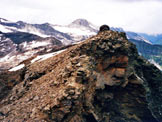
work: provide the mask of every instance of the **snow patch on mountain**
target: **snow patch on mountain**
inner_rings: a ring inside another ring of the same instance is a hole
[[[81,27],[91,28],[96,30],[99,28],[93,24],[85,19],[77,19],[75,20],[70,24],[67,26],[72,27],[80,27],[83,26]]]
[[[63,42],[65,45],[66,41],[69,42],[71,43],[69,44],[72,44],[79,41],[82,41],[92,36],[97,34],[98,28],[97,26],[96,26],[84,19],[78,19],[74,21],[71,24],[67,25],[51,25],[52,27],[60,32],[67,34],[70,36],[70,40],[68,41],[68,40],[64,40]]]
[[[91,35],[95,35],[96,33],[92,31],[88,30],[86,29],[88,28],[82,27],[79,28],[75,27],[61,26],[54,26],[55,29],[60,31],[64,33],[74,34],[77,35],[81,36],[82,35],[88,35],[86,36]]]
[[[3,18],[0,18],[0,23],[12,23],[12,22]]]
[[[33,26],[29,25],[25,25],[25,27],[20,29],[18,29],[18,31],[30,33],[37,35],[41,37],[51,37],[48,35],[43,34],[43,33],[40,29],[36,28]]]
[[[4,57],[0,58],[0,67],[5,67],[5,69],[10,69],[8,68],[14,67],[20,63],[21,62],[29,58],[34,56],[34,54],[35,54],[39,51],[31,50],[30,50],[24,53],[18,53],[16,50],[15,48],[15,50],[8,54]]]
[[[42,46],[46,46],[52,44],[48,41],[34,41],[27,43],[28,42],[24,42],[19,45],[24,47],[23,48],[27,49],[26,50],[39,47]]]
[[[0,31],[6,33],[12,32],[10,29],[5,26],[4,26],[0,24]]]
[[[45,60],[49,58],[57,55],[61,53],[67,49],[63,49],[65,50],[56,51],[58,52],[49,53],[44,55],[40,55],[35,58],[32,60],[31,59],[31,63],[33,63],[39,61],[39,62]]]
[[[9,54],[8,55],[4,56],[6,57],[0,58],[0,63],[3,62],[4,62],[10,59],[11,58]]]
[[[138,35],[138,34],[133,32],[127,31],[126,33],[127,35],[128,40],[129,39],[133,39],[139,41],[143,41],[147,43],[152,44],[151,42],[147,40],[142,36]]]
[[[26,66],[23,64],[21,64],[17,66],[13,68],[12,68],[9,70],[10,72],[19,70],[23,68],[24,67]]]

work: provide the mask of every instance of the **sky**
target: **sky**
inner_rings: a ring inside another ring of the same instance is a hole
[[[86,19],[95,25],[99,26],[103,24],[106,24],[112,27],[121,27],[125,30],[130,31],[146,33],[151,34],[155,34],[162,33],[162,11],[161,13],[162,5],[162,0],[0,0],[0,17],[13,21],[17,21],[22,20],[31,23],[43,23],[48,22],[54,24],[58,24],[65,25],[70,23],[76,19],[81,18]]]

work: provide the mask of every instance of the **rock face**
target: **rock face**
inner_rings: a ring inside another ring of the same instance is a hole
[[[109,30],[102,32],[95,36],[90,38],[79,44],[69,48],[60,54],[50,58],[41,62],[36,62],[19,71],[20,75],[19,81],[11,89],[6,96],[1,97],[0,106],[0,121],[14,121],[19,122],[26,121],[31,122],[35,121],[44,122],[92,122],[154,122],[161,121],[162,115],[161,116],[162,109],[161,105],[162,97],[162,74],[156,67],[145,60],[138,55],[135,45],[129,42],[123,33],[114,32]]]

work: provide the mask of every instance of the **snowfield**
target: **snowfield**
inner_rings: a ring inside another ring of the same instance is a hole
[[[91,35],[95,35],[96,33],[89,30],[86,29],[88,28],[80,27],[81,28],[73,27],[59,26],[53,26],[55,29],[65,33],[69,33],[77,35],[81,36],[79,35],[87,35],[87,36]]]
[[[2,59],[0,59],[0,65],[2,62],[6,62],[7,63],[8,59],[10,63],[11,61],[12,60],[15,64],[16,62],[14,61],[18,60],[18,62],[17,63],[21,61],[23,61],[31,57],[32,57],[34,52],[29,52],[31,53],[27,52],[29,54],[24,54],[24,57],[23,55],[11,56],[8,55],[6,56]],[[55,52],[42,55],[37,56],[37,57],[32,60],[31,59],[31,63],[37,62],[38,61],[39,62],[45,60],[49,58],[57,55],[61,53],[67,49],[63,49],[65,50],[62,50]],[[18,65],[8,70],[10,71],[10,72],[19,70],[23,68],[24,66],[25,68],[25,64],[22,64]],[[32,56],[29,56],[30,55]]]
[[[13,32],[11,30],[4,26],[0,24],[0,31],[6,33]]]
[[[43,46],[47,46],[51,44],[51,42],[47,41],[42,42],[44,41],[33,41],[31,42],[27,42],[29,43],[25,42],[21,43],[21,44],[23,47],[24,48],[27,50],[40,47]]]
[[[48,35],[43,34],[43,32],[40,32],[42,31],[38,29],[33,26],[27,25],[22,29],[18,29],[18,31],[23,32],[25,32],[37,35],[41,37],[45,37],[43,38],[47,37],[51,37]]]

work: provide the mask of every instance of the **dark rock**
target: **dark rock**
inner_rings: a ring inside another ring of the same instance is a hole
[[[110,30],[110,27],[107,25],[104,25],[100,26],[99,32]]]
[[[124,32],[120,32],[121,36],[125,38],[126,38],[126,33]]]
[[[4,113],[0,112],[0,116],[6,116]]]

